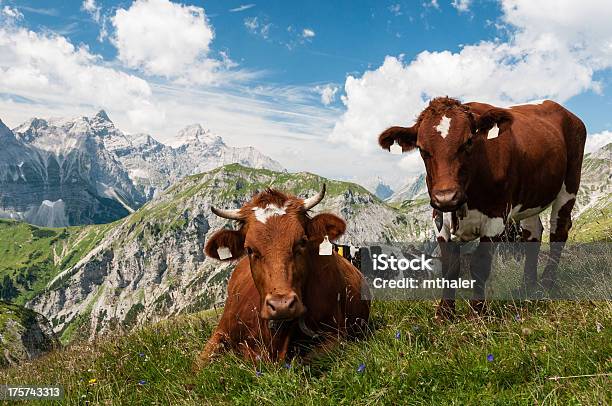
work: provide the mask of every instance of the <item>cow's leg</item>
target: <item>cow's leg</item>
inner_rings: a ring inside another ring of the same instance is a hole
[[[568,237],[569,231],[572,225],[571,214],[575,201],[577,186],[575,188],[574,192],[568,191],[564,183],[562,189],[553,203],[551,211],[550,228],[550,252],[548,261],[542,276],[541,284],[546,291],[551,291],[556,283],[556,273],[561,254]]]
[[[525,266],[521,291],[527,293],[535,291],[537,284],[537,267],[539,251],[540,251],[543,228],[539,215],[536,215],[520,221],[522,232],[522,239],[525,243]]]
[[[197,356],[193,366],[193,371],[198,371],[208,364],[214,357],[220,354],[226,350],[227,334],[223,331],[219,329],[216,329],[208,341],[204,348],[202,352]]]
[[[482,314],[485,309],[485,292],[486,282],[490,274],[493,254],[493,239],[484,236],[480,241],[479,245],[472,255],[470,263],[470,274],[474,281],[473,295],[470,304],[472,311],[478,314]]]
[[[458,243],[447,241],[439,241],[442,258],[442,264],[443,276],[445,279],[450,281],[458,279],[460,270],[460,247]],[[456,290],[452,288],[443,288],[442,297],[437,309],[435,318],[439,320],[446,319],[450,319],[454,316],[455,310],[455,300]]]

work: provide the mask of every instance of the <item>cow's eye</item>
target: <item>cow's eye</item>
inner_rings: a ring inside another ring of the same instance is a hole
[[[296,242],[294,245],[294,251],[298,252],[301,251],[302,251],[307,247],[308,241],[307,237],[304,236],[304,237],[297,241]]]
[[[249,256],[256,259],[260,258],[261,256],[257,250],[255,250],[250,247],[246,247],[246,251]]]

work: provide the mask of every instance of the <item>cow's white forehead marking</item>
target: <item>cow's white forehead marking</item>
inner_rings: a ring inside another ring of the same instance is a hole
[[[451,122],[451,118],[447,117],[448,116],[443,116],[441,119],[440,123],[435,127],[435,130],[439,132],[442,138],[446,138],[448,134],[450,127]]]
[[[253,208],[254,213],[258,221],[265,224],[270,217],[278,215],[279,216],[286,214],[287,203],[282,208],[274,204],[270,204],[263,208],[259,207]]]
[[[498,137],[499,133],[499,128],[496,123],[494,126],[494,127],[489,130],[487,137],[487,139],[493,139]]]

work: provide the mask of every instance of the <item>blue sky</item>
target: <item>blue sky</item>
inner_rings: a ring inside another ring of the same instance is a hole
[[[409,124],[430,97],[447,94],[466,100],[487,101],[502,105],[552,98],[563,103],[584,120],[597,145],[610,138],[612,125],[612,30],[607,22],[612,16],[611,2],[591,0],[572,1],[480,0],[254,2],[141,0],[133,1],[74,0],[41,2],[1,0],[0,69],[13,69],[0,84],[0,118],[13,127],[30,116],[91,114],[103,107],[119,127],[129,132],[147,132],[167,143],[180,128],[199,121],[233,145],[254,145],[293,171],[306,170],[368,184],[378,177],[396,186],[422,169],[416,156],[390,157],[375,148],[377,132],[390,124]],[[142,32],[154,34],[149,41]]]

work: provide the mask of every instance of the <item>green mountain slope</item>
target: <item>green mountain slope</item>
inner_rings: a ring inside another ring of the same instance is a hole
[[[71,267],[97,244],[104,236],[106,231],[113,226],[112,224],[80,227],[52,228],[42,228],[23,223],[10,220],[0,219],[0,299],[10,300],[18,304],[23,304],[44,290],[48,282],[61,271]]]

